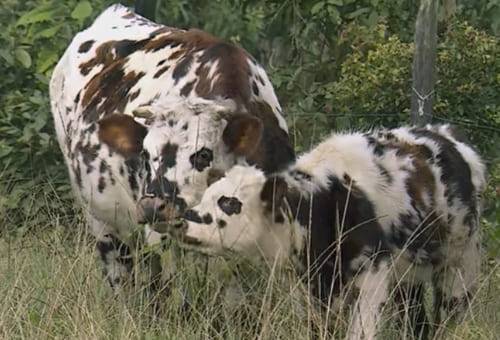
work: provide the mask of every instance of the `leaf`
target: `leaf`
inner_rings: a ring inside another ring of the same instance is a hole
[[[20,62],[23,67],[27,68],[31,67],[32,63],[32,60],[30,55],[26,50],[19,48],[15,50],[15,53],[16,59]]]
[[[26,13],[19,18],[16,24],[16,26],[27,25],[35,23],[42,22],[50,20],[53,16],[54,12],[54,10],[41,10],[38,8]]]
[[[36,69],[37,73],[43,73],[46,71],[57,62],[58,58],[58,53],[57,49],[52,47],[53,46],[47,45],[49,46],[43,46],[45,47],[38,52],[36,59]]]
[[[8,155],[13,151],[13,147],[12,147],[8,145],[4,145],[0,144],[0,158],[4,157]]]
[[[56,34],[62,26],[62,24],[58,24],[58,25],[44,29],[34,35],[37,37],[49,38],[55,36]]]
[[[14,60],[10,52],[4,49],[0,49],[0,56],[10,65],[14,64]]]
[[[348,14],[347,15],[348,18],[352,19],[357,17],[361,15],[370,11],[370,9],[368,8],[362,8],[355,10],[355,11]]]
[[[341,19],[339,11],[334,7],[333,6],[329,6],[328,8],[328,12],[331,20],[333,24],[339,24],[341,21]]]
[[[330,5],[334,5],[341,6],[343,5],[343,0],[328,0],[328,2]]]
[[[367,20],[367,23],[369,27],[373,27],[374,26],[378,23],[379,17],[377,11],[372,11],[374,12],[371,12]]]
[[[74,19],[81,21],[90,16],[92,12],[92,8],[91,4],[87,1],[82,1],[77,4],[77,5],[71,13],[71,17]]]
[[[314,15],[320,12],[323,8],[325,4],[325,2],[321,1],[319,2],[317,2],[311,9],[311,14]]]

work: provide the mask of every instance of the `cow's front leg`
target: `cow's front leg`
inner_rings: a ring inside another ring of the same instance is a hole
[[[380,321],[383,306],[388,297],[389,277],[389,265],[387,261],[383,261],[376,264],[372,264],[359,273],[354,280],[354,286],[359,292],[356,300],[353,304],[351,312],[351,317],[347,337],[350,340],[367,339],[375,339]]]
[[[169,287],[169,283],[172,279],[175,273],[175,264],[169,255],[167,260],[165,258],[165,254],[170,254],[170,249],[168,240],[168,236],[160,233],[152,229],[149,225],[144,225],[144,240],[147,247],[153,249],[146,254],[143,254],[142,259],[147,272],[146,280],[151,289],[149,290],[155,295],[165,295],[170,293]],[[159,250],[162,253],[164,258],[158,253]]]
[[[133,267],[133,257],[129,247],[116,236],[108,225],[92,216],[88,215],[87,218],[92,234],[96,237],[96,248],[103,265],[103,269],[105,277],[113,288],[121,285],[130,280]]]

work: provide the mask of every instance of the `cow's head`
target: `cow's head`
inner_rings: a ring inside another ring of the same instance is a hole
[[[284,214],[286,210],[284,205],[287,192],[287,185],[283,178],[276,176],[266,178],[263,172],[254,167],[237,165],[227,172],[225,176],[210,186],[205,192],[200,203],[192,209],[186,211],[183,221],[174,224],[170,230],[173,236],[177,237],[186,247],[205,253],[222,255],[228,252],[235,252],[246,257],[272,259],[281,258],[290,254],[291,249],[301,247],[297,244],[299,235],[295,239],[293,229],[298,229],[298,225],[289,220]]]
[[[220,178],[221,174],[235,164],[238,157],[245,157],[255,152],[255,148],[260,142],[263,127],[259,119],[247,114],[235,114],[223,106],[214,104],[188,105],[184,103],[176,106],[162,107],[144,107],[134,111],[135,117],[122,114],[108,115],[99,121],[99,139],[113,150],[128,159],[141,160],[143,177],[138,204],[138,212],[139,222],[153,222],[169,221],[183,213],[185,209],[199,202],[204,191],[212,181]]]

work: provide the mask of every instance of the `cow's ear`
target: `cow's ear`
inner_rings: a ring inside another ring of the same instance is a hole
[[[282,209],[284,205],[284,202],[288,188],[287,184],[283,178],[278,176],[274,176],[267,179],[265,183],[261,192],[260,197],[264,205],[266,212],[272,214],[275,222],[284,223],[284,217],[282,213]]]
[[[147,128],[135,121],[133,117],[122,114],[112,114],[107,116],[106,116],[98,122],[98,137],[100,141],[106,144],[114,151],[127,158],[130,158],[136,156],[141,152],[143,147],[142,144],[147,132]]]
[[[260,119],[257,118],[248,114],[235,114],[228,117],[228,123],[223,132],[222,140],[228,147],[230,152],[232,152],[239,156],[250,156],[256,151],[261,141],[263,129],[263,125]]]

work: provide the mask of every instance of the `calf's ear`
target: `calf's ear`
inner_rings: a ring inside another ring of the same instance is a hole
[[[281,211],[281,209],[284,205],[285,198],[288,188],[287,184],[283,178],[278,176],[274,176],[267,179],[265,183],[261,192],[260,197],[264,205],[266,212],[272,214],[275,222],[282,223],[284,222],[284,217]]]
[[[239,156],[251,156],[257,149],[261,141],[263,130],[263,125],[260,119],[248,114],[235,114],[228,117],[228,123],[223,132],[222,138],[224,143],[228,146],[230,152],[232,152]]]
[[[110,149],[118,153],[126,158],[130,158],[139,155],[143,148],[142,144],[147,132],[147,128],[135,121],[133,117],[123,114],[111,114],[98,121],[98,137],[100,141],[108,145]]]

